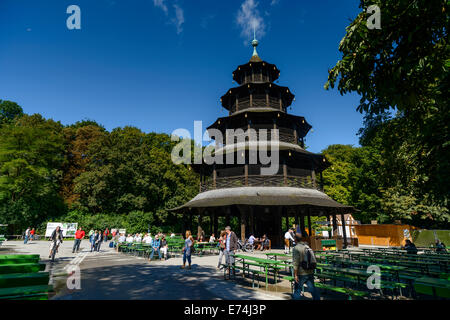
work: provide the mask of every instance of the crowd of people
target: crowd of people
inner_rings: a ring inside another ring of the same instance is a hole
[[[166,237],[163,233],[158,233],[154,236],[150,233],[143,234],[143,233],[130,234],[129,233],[127,237],[124,233],[114,233],[112,239],[113,243],[112,247],[118,248],[118,244],[122,244],[126,243],[131,244],[136,243],[149,245],[153,248],[150,254],[150,260],[153,259],[155,253],[157,253],[160,260],[165,259],[163,260],[168,260],[168,245]],[[172,238],[176,236],[172,232],[170,236]]]

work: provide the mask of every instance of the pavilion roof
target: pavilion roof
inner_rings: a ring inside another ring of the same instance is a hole
[[[225,206],[238,205],[276,206],[310,206],[322,208],[334,208],[347,209],[353,211],[354,208],[337,202],[321,191],[314,189],[287,187],[240,187],[238,188],[218,189],[205,192],[199,194],[192,200],[180,207],[171,210],[174,211],[179,211],[183,209],[196,208],[221,207]]]

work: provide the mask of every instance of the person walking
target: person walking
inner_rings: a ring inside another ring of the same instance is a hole
[[[293,250],[293,270],[295,282],[294,283],[294,289],[293,300],[299,300],[302,295],[303,287],[306,283],[307,287],[307,290],[311,293],[313,300],[320,300],[320,295],[317,289],[314,284],[314,272],[316,265],[316,260],[313,252],[306,243],[301,242],[301,234],[297,233],[295,236],[295,240],[297,244]]]
[[[24,244],[27,244],[30,236],[31,229],[29,226],[24,233]]]
[[[186,261],[188,262],[188,269],[191,269],[191,259],[192,249],[194,245],[194,240],[190,231],[186,231],[186,235],[185,244],[183,248],[183,266],[180,268],[185,269]]]
[[[62,244],[63,242],[63,232],[59,225],[57,226],[55,230],[52,233],[50,237],[51,244],[50,247],[49,258],[52,258],[52,250],[55,250],[55,255],[61,243]]]
[[[72,253],[75,253],[75,250],[78,254],[80,247],[81,241],[84,237],[85,236],[85,232],[83,231],[81,227],[79,227],[75,234],[75,238],[74,245],[72,251]]]
[[[231,275],[231,269],[233,269],[233,276],[235,276],[235,269],[230,267],[233,265],[234,267],[235,261],[235,252],[238,248],[238,239],[235,233],[232,231],[230,225],[225,228],[226,235],[225,236],[225,248],[224,252],[226,264],[227,266],[229,275]]]
[[[219,256],[218,264],[217,268],[220,269],[222,264],[224,254],[225,246],[226,246],[225,241],[226,237],[226,233],[223,229],[223,231],[221,231],[219,239],[218,238]]]
[[[290,229],[285,233],[284,237],[285,247],[285,251],[284,249],[285,254],[289,254],[290,253],[291,243],[295,241],[293,236],[292,235],[292,229]]]

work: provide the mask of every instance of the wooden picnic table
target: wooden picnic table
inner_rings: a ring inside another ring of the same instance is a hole
[[[360,283],[360,279],[361,277],[365,279],[371,275],[374,273],[372,273],[368,274],[367,271],[359,269],[345,268],[335,267],[321,264],[316,267],[319,269],[335,272],[333,273],[341,273],[350,275],[358,277],[357,278],[358,284]],[[381,274],[379,274],[380,276],[381,278]]]
[[[433,278],[429,277],[423,277],[416,279],[414,285],[416,292],[420,293],[429,294],[431,293],[435,298],[439,297],[450,298],[450,281],[446,279]],[[432,290],[431,292],[427,289],[431,288]]]
[[[261,265],[261,267],[264,267],[265,273],[265,286],[267,290],[268,284],[268,269],[272,267],[274,267],[274,274],[275,284],[276,282],[277,269],[276,267],[285,263],[271,259],[266,259],[243,255],[238,254],[234,256],[236,257],[234,258],[242,259],[244,272],[245,272],[245,262],[246,260],[256,262],[256,263]]]

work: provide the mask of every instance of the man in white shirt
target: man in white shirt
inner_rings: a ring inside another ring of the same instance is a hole
[[[146,234],[144,238],[143,237],[143,242],[146,244],[152,244],[152,238],[150,234]]]
[[[118,243],[124,243],[126,240],[126,238],[124,234],[121,234],[118,240]]]
[[[134,239],[134,238],[130,233],[126,239],[126,242],[129,243],[133,243]]]
[[[136,234],[134,238],[134,242],[139,243],[143,242],[142,241],[142,238],[140,234]]]
[[[285,233],[284,239],[285,237],[285,254],[289,254],[290,252],[291,241],[294,242],[294,239],[292,235],[293,231],[294,230],[290,229]]]

